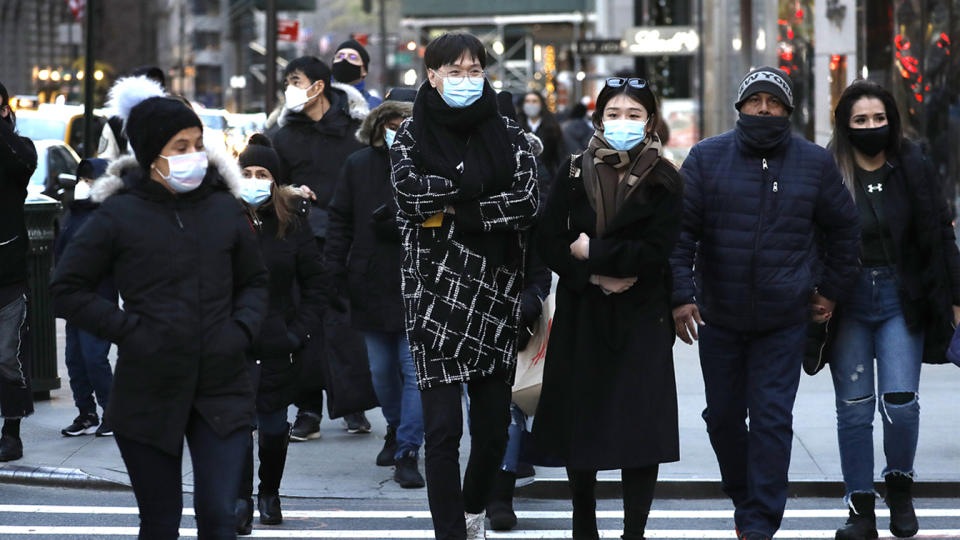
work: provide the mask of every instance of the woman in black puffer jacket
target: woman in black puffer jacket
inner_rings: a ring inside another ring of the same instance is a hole
[[[243,175],[240,194],[249,211],[251,220],[258,232],[261,252],[269,274],[269,307],[261,331],[248,352],[255,387],[260,466],[259,471],[258,507],[262,524],[274,525],[283,522],[278,491],[285,463],[290,427],[287,421],[287,409],[296,396],[300,368],[294,355],[318,332],[326,297],[326,286],[320,254],[307,221],[309,202],[302,197],[299,189],[276,183],[281,173],[279,158],[266,136],[255,134],[239,157]],[[237,533],[250,534],[252,526],[253,455],[252,443],[247,454],[237,504]]]
[[[243,354],[259,331],[267,305],[267,275],[252,227],[231,190],[239,187],[239,170],[225,156],[204,149],[201,121],[184,102],[163,96],[162,87],[144,78],[132,78],[113,90],[111,97],[125,119],[125,130],[135,155],[115,162],[93,188],[92,199],[103,203],[73,239],[57,266],[52,285],[55,315],[95,335],[119,344],[113,391],[104,419],[112,426],[138,502],[141,538],[177,538],[182,510],[181,462],[185,435],[192,457],[197,527],[200,538],[235,536],[235,500],[254,413],[254,397]],[[97,285],[110,273],[124,302],[122,308],[98,295]]]

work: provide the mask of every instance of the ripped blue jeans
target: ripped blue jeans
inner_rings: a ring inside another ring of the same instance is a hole
[[[830,362],[836,397],[838,438],[842,470],[848,498],[851,493],[874,493],[873,421],[877,407],[883,423],[883,447],[887,463],[881,475],[899,473],[913,477],[919,425],[918,389],[923,349],[923,331],[912,331],[907,328],[900,305],[895,268],[863,268],[851,301],[842,305],[836,325],[837,334]]]

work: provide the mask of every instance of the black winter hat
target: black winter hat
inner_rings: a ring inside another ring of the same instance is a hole
[[[396,87],[388,91],[384,98],[385,101],[407,102],[412,103],[415,101],[417,93],[417,89],[402,87]]]
[[[793,85],[790,77],[785,71],[773,67],[765,66],[753,70],[747,74],[739,86],[737,100],[735,107],[739,111],[744,103],[750,96],[759,92],[765,92],[773,95],[780,99],[791,114],[794,110],[793,93]]]
[[[203,129],[203,124],[195,112],[183,102],[175,98],[163,97],[152,97],[142,101],[131,109],[125,124],[124,130],[138,162],[142,168],[147,169],[160,154],[164,146],[181,130],[192,127]]]
[[[336,52],[346,48],[353,49],[359,53],[363,64],[364,69],[368,70],[369,66],[370,58],[369,54],[363,45],[353,39],[349,39],[339,45],[335,51]]]
[[[241,168],[245,168],[249,166],[258,166],[267,169],[273,177],[274,181],[280,184],[284,183],[281,179],[281,166],[278,154],[274,149],[269,139],[266,136],[256,133],[251,136],[245,149],[240,154],[238,158],[239,164]]]

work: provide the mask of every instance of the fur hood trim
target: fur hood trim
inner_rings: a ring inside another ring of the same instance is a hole
[[[135,157],[128,155],[114,161],[108,166],[106,174],[95,182],[91,189],[90,200],[100,204],[112,195],[122,191],[125,187],[123,176],[131,171],[140,167]],[[215,167],[220,174],[229,190],[235,197],[239,197],[242,174],[237,162],[228,155],[225,150],[206,146],[205,151],[207,155],[209,166]]]
[[[373,109],[363,121],[356,133],[357,140],[366,145],[378,146],[384,146],[385,142],[381,139],[371,141],[371,137],[373,137],[377,128],[385,118],[395,116],[411,117],[413,112],[413,102],[392,101],[388,100]]]
[[[348,104],[347,111],[348,115],[355,120],[362,121],[369,115],[370,111],[368,103],[362,93],[353,86],[337,82],[332,82],[331,87],[346,94]],[[287,124],[287,116],[292,113],[283,105],[277,123],[281,128]]]

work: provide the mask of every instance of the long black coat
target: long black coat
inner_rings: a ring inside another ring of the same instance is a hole
[[[532,432],[540,451],[564,458],[569,467],[581,469],[623,469],[679,460],[678,411],[672,352],[674,332],[670,310],[671,280],[669,257],[681,229],[682,184],[675,168],[662,160],[619,212],[602,240],[595,235],[596,214],[587,200],[578,157],[573,175],[565,174],[557,179],[536,236],[540,252],[547,265],[559,275],[554,319],[547,351],[542,392]],[[592,274],[616,277],[638,277],[637,283],[623,293],[606,295],[588,280]],[[582,232],[591,237],[588,261],[579,261],[571,256],[569,246]]]
[[[57,266],[51,288],[56,315],[93,334],[119,344],[113,391],[106,416],[117,434],[179,456],[188,418],[195,408],[220,437],[252,424],[254,417],[254,394],[243,354],[258,333],[267,307],[268,279],[252,225],[230,188],[238,185],[239,171],[226,157],[207,150],[211,163],[202,185],[193,192],[174,196],[158,183],[151,181],[131,156],[115,162],[93,188],[94,201],[103,200],[100,208],[74,237]],[[123,310],[95,293],[102,278],[111,272],[123,300]]]
[[[951,213],[940,186],[939,175],[917,145],[905,141],[900,155],[888,157],[891,173],[883,191],[883,207],[885,219],[890,231],[899,281],[899,297],[907,327],[925,332],[923,361],[927,363],[946,363],[945,351],[952,336],[952,305],[960,305],[960,252],[957,248]],[[824,359],[831,359],[833,352],[833,333],[826,332],[826,346],[822,351]],[[840,303],[835,319],[842,316],[844,306]],[[821,352],[812,346],[807,355]],[[823,340],[823,328],[812,327],[821,331],[819,338]],[[831,320],[829,328],[836,324]]]
[[[346,161],[341,179],[329,208],[330,223],[329,234],[325,248],[325,258],[339,294],[349,296],[352,327],[362,331],[399,332],[404,330],[403,307],[401,292],[401,264],[403,248],[396,220],[396,205],[390,177],[390,159],[384,146],[371,146],[353,153]]]
[[[0,118],[0,290],[5,286],[25,282],[27,278],[26,257],[28,246],[28,238],[24,220],[24,202],[27,195],[27,185],[37,163],[36,150],[30,139],[18,136],[6,120]]]
[[[279,223],[274,207],[270,205],[261,206],[256,213],[261,253],[269,274],[269,305],[260,333],[248,351],[248,357],[254,362],[253,371],[257,384],[257,411],[266,413],[285,408],[295,399],[299,381],[300,365],[295,354],[315,338],[323,336],[321,322],[327,294],[327,282],[320,254],[306,218],[310,205],[304,200],[297,197],[301,210],[287,230],[283,239],[277,238]],[[281,196],[290,196],[281,191]]]

